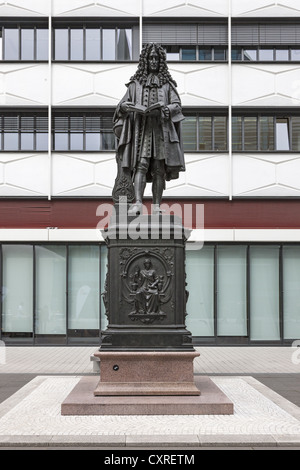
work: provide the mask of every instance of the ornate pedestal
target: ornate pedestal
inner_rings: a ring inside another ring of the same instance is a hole
[[[233,414],[233,404],[219,388],[207,377],[194,377],[194,360],[199,354],[193,348],[191,336],[185,325],[187,292],[185,278],[185,233],[180,220],[161,216],[152,218],[145,217],[133,218],[128,221],[116,220],[112,221],[106,234],[108,250],[108,268],[104,298],[108,320],[108,327],[102,334],[102,343],[99,350],[95,355],[100,358],[100,380],[95,377],[83,377],[61,405],[61,415],[182,415]]]
[[[158,216],[142,216],[123,221],[116,218],[110,225],[105,235],[108,249],[108,269],[103,299],[106,307],[106,314],[108,318],[108,327],[102,334],[101,351],[194,351],[191,334],[186,328],[185,324],[187,296],[185,274],[185,232],[179,218]]]

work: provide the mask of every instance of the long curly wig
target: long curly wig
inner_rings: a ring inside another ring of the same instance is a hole
[[[177,82],[172,78],[168,69],[166,58],[166,53],[162,46],[158,44],[154,43],[147,43],[143,48],[140,55],[138,67],[136,72],[134,76],[132,76],[130,80],[136,80],[140,83],[144,85],[147,80],[147,76],[149,75],[148,68],[148,58],[150,53],[153,48],[159,57],[159,65],[158,78],[161,86],[166,83],[172,83],[177,88]]]

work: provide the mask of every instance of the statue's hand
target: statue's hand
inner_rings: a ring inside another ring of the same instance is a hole
[[[168,107],[164,107],[163,110],[163,112],[165,119],[170,119],[170,109]]]
[[[133,104],[135,103],[126,101],[122,103],[120,107],[121,112],[126,113],[130,112],[131,111],[131,107],[135,105]]]

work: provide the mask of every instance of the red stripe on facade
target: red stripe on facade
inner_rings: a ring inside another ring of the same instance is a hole
[[[189,227],[196,228],[196,205],[204,205],[204,228],[225,229],[239,228],[250,229],[267,229],[286,228],[295,229],[300,228],[300,200],[244,200],[190,199],[172,200],[164,199],[164,204],[172,205],[177,204],[182,212],[184,224]],[[18,228],[37,229],[52,227],[71,229],[96,228],[103,216],[97,215],[104,208],[103,204],[113,206],[110,199],[54,199],[50,201],[30,199],[1,199],[0,204],[0,228]],[[146,202],[146,206],[149,210],[151,202]]]

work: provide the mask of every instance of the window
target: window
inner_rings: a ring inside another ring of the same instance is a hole
[[[212,22],[202,23],[195,23],[191,21],[183,21],[180,23],[174,23],[166,20],[165,22],[149,23],[145,22],[143,26],[143,44],[154,42],[161,44],[166,50],[168,60],[181,61],[226,61],[227,57],[228,35],[228,30],[227,23],[221,21],[217,23]]]
[[[0,334],[7,342],[22,341],[31,344],[49,344],[84,343],[91,342],[98,345],[100,327],[104,328],[106,324],[103,305],[99,293],[104,291],[104,283],[107,263],[106,252],[106,247],[100,247],[96,244],[54,244],[5,244],[0,246],[2,281],[2,307],[0,317]]]
[[[246,61],[256,61],[257,59],[257,51],[256,49],[246,48],[243,51],[243,60]]]
[[[114,61],[132,61],[136,53],[136,49],[138,41],[138,28],[130,27],[121,28],[117,27],[108,27],[89,24],[87,25],[77,25],[69,27],[65,26],[57,26],[54,30],[54,60],[69,61],[97,61],[101,60]]]
[[[106,112],[100,113],[64,113],[54,112],[53,117],[53,150],[58,151],[110,151],[115,149],[115,138],[112,127],[112,113]]]
[[[4,43],[3,52],[3,60],[18,61],[22,60],[27,61],[44,61],[48,60],[48,46],[49,34],[47,26],[37,26],[18,25],[14,26],[2,26],[3,45]]]
[[[258,150],[258,146],[257,127],[257,118],[255,117],[244,117],[244,150],[247,151],[253,151]]]
[[[183,138],[184,151],[227,151],[227,116],[191,115],[185,112],[185,119],[182,124]]]
[[[33,290],[33,247],[29,245],[6,245],[2,247],[3,269],[2,317],[2,331],[6,334],[16,333],[31,337],[33,332],[33,300],[32,296]]]
[[[197,61],[195,60],[204,61],[227,61],[227,48],[221,47],[212,47],[194,46],[186,47],[188,46],[170,45],[163,45],[166,51],[168,61]]]
[[[294,116],[291,118],[292,138],[292,150],[297,152],[300,151],[300,116]]]
[[[217,270],[218,276],[217,280],[218,290],[218,303],[217,307],[218,313],[218,321],[217,330],[218,336],[247,336],[247,308],[246,289],[247,281],[246,258],[246,246],[220,246],[218,249],[218,265]]]
[[[258,116],[233,116],[232,121],[232,145],[233,151],[259,151],[263,152],[274,151],[299,151],[300,145],[300,116],[289,116],[285,117],[268,115],[260,115]]]
[[[284,48],[277,46],[270,47],[248,46],[242,47],[232,47],[232,61],[244,61],[248,62],[255,61],[264,61],[268,62],[273,61],[281,62],[294,61],[300,61],[300,49],[292,48],[288,47]]]
[[[272,48],[262,48],[258,50],[259,56],[259,60],[262,61],[274,61],[274,49]]]
[[[251,310],[250,314],[251,322],[251,340],[280,340],[279,313],[279,246],[250,246],[250,284],[251,288],[250,299]]]
[[[276,148],[277,150],[286,151],[290,150],[289,128],[289,122],[288,118],[276,118]]]
[[[200,250],[190,249],[188,243],[186,253],[186,276],[188,293],[186,325],[192,333],[195,343],[199,337],[202,344],[216,343],[223,344],[277,344],[281,341],[288,343],[299,338],[300,329],[299,307],[300,303],[300,243],[267,244],[207,243]],[[4,339],[7,344],[21,341],[26,344],[99,344],[99,331],[108,325],[104,307],[99,294],[104,292],[107,266],[107,249],[105,245],[81,243],[31,244],[2,243],[0,247],[0,270],[2,274],[2,307],[0,317],[0,339]]]
[[[1,138],[0,147],[1,151],[47,151],[48,147],[48,118],[47,113],[10,113],[6,112],[4,113],[0,113],[0,120]]]
[[[299,20],[293,21],[287,21],[282,23],[279,21],[274,21],[270,20],[259,20],[261,21],[249,20],[239,24],[237,20],[233,20],[232,27],[232,61],[280,61],[284,62],[289,61],[300,61],[300,56],[299,52],[300,24]]]

